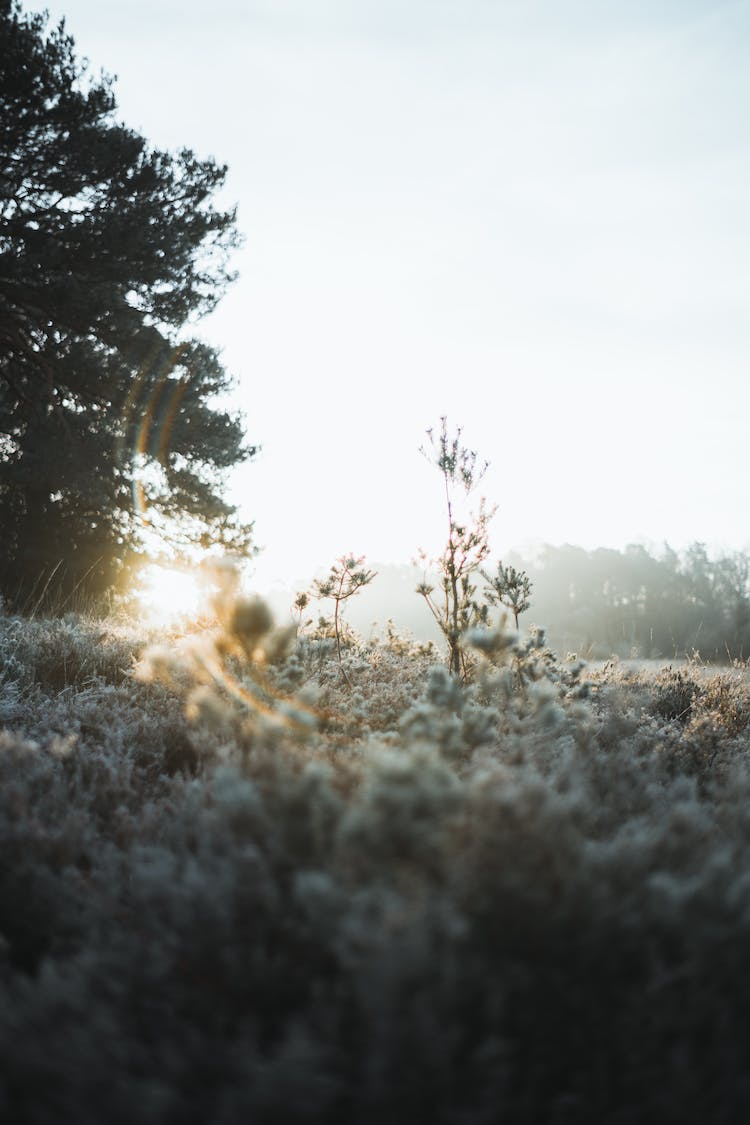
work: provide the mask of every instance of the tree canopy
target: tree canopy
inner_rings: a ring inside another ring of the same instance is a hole
[[[531,559],[511,554],[514,563],[522,564],[534,581],[534,616],[544,624],[549,641],[559,651],[573,650],[596,657],[606,657],[615,652],[624,657],[634,652],[640,657],[673,658],[698,652],[708,660],[747,659],[750,654],[750,557],[741,551],[710,557],[704,544],[696,542],[679,554],[666,544],[659,554],[649,552],[643,545],[631,544],[621,551],[607,548],[589,550],[570,545],[539,547]]]
[[[177,546],[217,544],[244,554],[251,548],[251,529],[222,497],[223,473],[252,454],[238,417],[211,406],[231,382],[215,349],[187,335],[186,326],[213,308],[231,278],[227,258],[238,242],[235,211],[217,207],[212,200],[225,181],[226,168],[185,148],[173,154],[159,150],[117,120],[112,78],[90,75],[63,23],[49,29],[46,15],[23,13],[17,0],[0,0],[0,551],[0,590],[18,600],[55,569],[58,590],[106,591],[142,548],[144,524]]]

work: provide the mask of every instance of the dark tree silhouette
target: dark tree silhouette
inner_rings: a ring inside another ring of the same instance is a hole
[[[185,326],[212,309],[229,281],[228,254],[238,244],[234,211],[215,208],[211,199],[224,182],[226,168],[184,149],[173,155],[156,149],[117,120],[111,78],[90,76],[63,24],[49,30],[46,15],[25,14],[16,0],[0,0],[0,589],[16,601],[54,573],[58,593],[80,589],[98,595],[138,556],[145,522],[176,543],[218,543],[243,554],[250,549],[251,529],[222,497],[223,471],[253,454],[237,417],[212,408],[211,400],[231,384],[215,350],[186,336]]]

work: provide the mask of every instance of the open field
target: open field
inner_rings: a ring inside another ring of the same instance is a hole
[[[587,675],[597,675],[606,670],[616,670],[625,675],[641,674],[657,676],[669,669],[706,678],[729,675],[732,679],[747,682],[750,677],[750,666],[747,662],[717,663],[680,657],[673,659],[632,659],[615,657],[611,660],[586,661]]]
[[[349,687],[330,642],[303,640],[263,678],[233,636],[161,637],[134,677],[134,661],[156,637],[104,622],[0,620],[0,1118],[16,1123],[309,1122],[740,1122],[750,1113],[747,1061],[750,1005],[744,983],[750,969],[750,689],[743,674],[691,667],[578,669],[536,648],[496,650],[463,689],[420,648],[393,636],[383,644],[352,644],[342,655]]]

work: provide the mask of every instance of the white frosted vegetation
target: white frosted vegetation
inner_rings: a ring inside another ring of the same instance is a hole
[[[474,677],[462,686],[418,646],[392,636],[379,643],[344,637],[341,653],[351,687],[341,675],[335,641],[307,637],[284,644],[262,605],[229,599],[217,627],[142,657],[140,682],[131,671],[147,640],[97,622],[0,620],[0,1003],[0,1114],[16,1122],[399,1121],[742,1120],[748,1108],[744,1045],[749,1010],[743,987],[750,949],[750,692],[742,671],[624,674],[613,667],[589,677],[579,664],[558,662],[537,637],[479,634]]]

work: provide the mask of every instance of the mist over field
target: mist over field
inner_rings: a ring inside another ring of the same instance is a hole
[[[696,543],[680,554],[667,547],[651,552],[641,545],[631,545],[621,551],[601,548],[589,551],[572,545],[539,545],[532,553],[508,552],[507,561],[530,576],[534,593],[524,622],[544,627],[549,644],[561,654],[576,653],[589,659],[625,658],[658,660],[664,663],[698,656],[711,663],[727,664],[750,657],[750,600],[748,596],[749,556],[738,551],[711,556],[703,544]],[[397,629],[421,641],[441,642],[441,631],[422,600],[414,595],[426,569],[415,563],[400,566],[372,563],[378,577],[347,607],[345,620],[359,635],[381,634],[389,619]],[[280,584],[264,593],[278,618],[283,621],[291,611],[296,593],[310,584],[301,580],[286,587]],[[306,610],[306,620],[313,624],[325,607],[313,600]],[[439,583],[439,577],[430,571],[431,581]]]
[[[415,448],[442,413],[465,426],[470,444],[490,460],[485,494],[501,506],[492,538],[500,556],[528,541],[619,549],[638,541],[683,550],[695,539],[724,552],[750,547],[744,514],[750,505],[744,454],[749,401],[747,270],[750,234],[746,201],[750,145],[747,5],[729,0],[651,0],[616,4],[585,0],[437,0],[299,0],[199,3],[102,4],[95,0],[48,0],[53,21],[65,15],[81,54],[116,74],[120,115],[161,148],[192,147],[229,165],[221,200],[237,209],[244,244],[231,257],[239,278],[199,327],[237,381],[227,400],[244,412],[248,437],[262,447],[257,457],[231,470],[228,496],[254,524],[266,583],[304,579],[348,549],[379,562],[408,562],[419,548],[440,550],[440,498]]]

